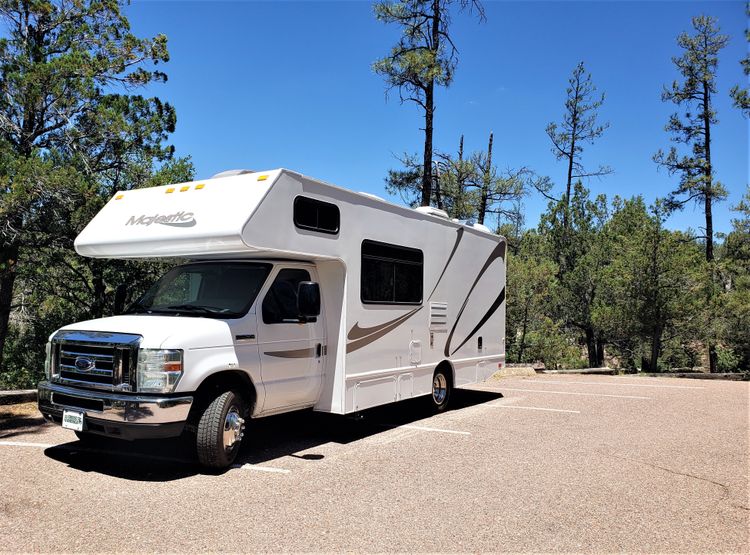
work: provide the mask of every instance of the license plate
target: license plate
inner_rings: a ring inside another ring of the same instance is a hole
[[[64,428],[71,429],[77,431],[83,431],[84,413],[80,412],[73,411],[67,410],[63,410],[62,427]]]

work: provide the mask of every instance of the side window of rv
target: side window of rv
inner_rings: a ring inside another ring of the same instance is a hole
[[[417,249],[366,240],[362,244],[361,275],[361,299],[362,303],[387,304],[421,304],[423,291],[423,252]]]
[[[294,225],[299,228],[330,234],[338,234],[340,223],[340,212],[338,207],[333,204],[301,196],[297,196],[294,201]]]
[[[298,269],[283,269],[278,274],[265,296],[262,306],[262,314],[264,323],[268,324],[289,323],[300,323],[297,302],[298,284],[303,281],[310,281],[310,274],[306,270]]]

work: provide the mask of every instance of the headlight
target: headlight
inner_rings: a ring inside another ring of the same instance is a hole
[[[138,354],[137,375],[137,392],[168,393],[173,391],[183,372],[183,350],[144,349],[140,349]]]
[[[44,366],[44,371],[46,379],[51,379],[52,372],[51,367],[51,342],[46,342],[45,353],[46,351]]]

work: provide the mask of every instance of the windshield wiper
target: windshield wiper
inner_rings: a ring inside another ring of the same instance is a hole
[[[197,311],[209,314],[214,314],[219,313],[222,311],[214,307],[206,306],[202,305],[182,304],[177,305],[171,305],[165,308],[176,310],[180,310]]]

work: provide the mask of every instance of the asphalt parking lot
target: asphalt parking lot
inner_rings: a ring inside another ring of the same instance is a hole
[[[728,552],[749,552],[748,437],[750,390],[749,383],[614,376],[538,376],[490,381],[455,393],[452,411],[434,416],[417,400],[371,410],[360,420],[306,412],[253,421],[237,466],[219,475],[202,474],[186,449],[174,442],[105,445],[88,451],[71,432],[44,423],[37,415],[0,410],[0,551],[173,551],[341,551]]]

